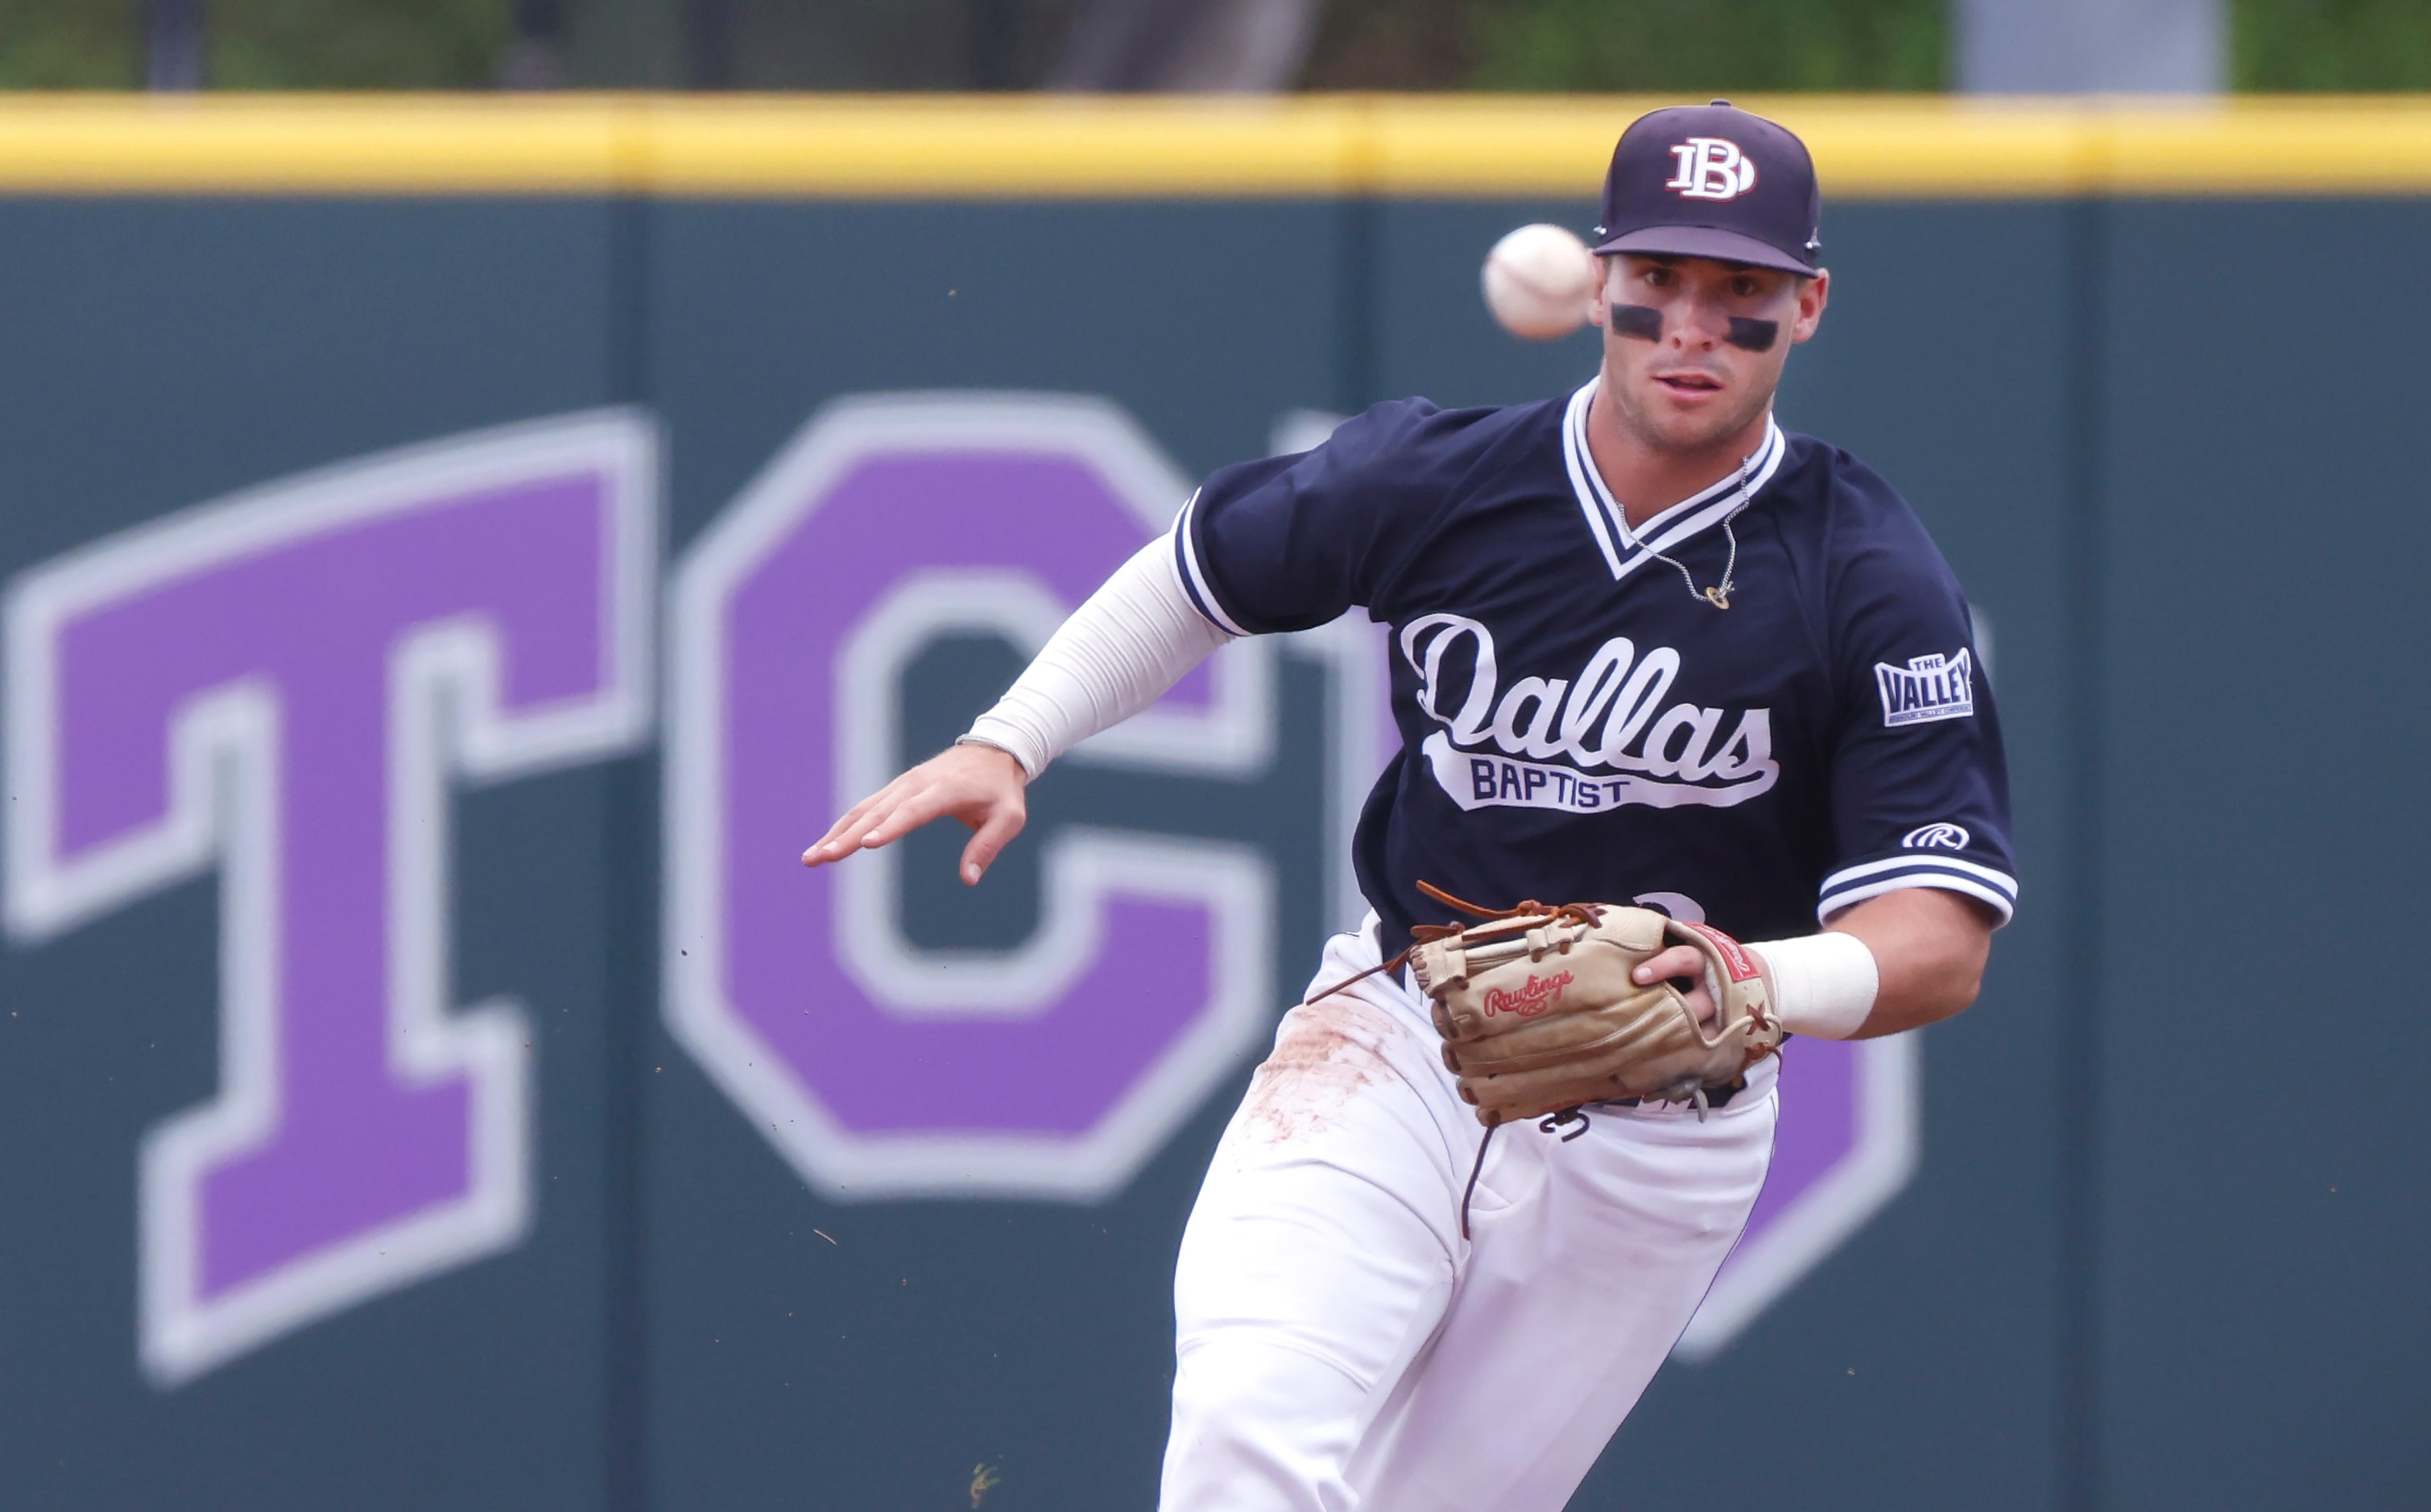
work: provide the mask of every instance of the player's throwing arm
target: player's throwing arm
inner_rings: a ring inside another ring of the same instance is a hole
[[[1769,1163],[1784,1036],[1857,1037],[1911,1030],[1966,1008],[2017,897],[2000,729],[1956,580],[1906,503],[1862,462],[1775,424],[1771,405],[1790,351],[1815,334],[1828,300],[1815,175],[1803,144],[1781,126],[1719,103],[1647,114],[1618,143],[1593,238],[1599,369],[1572,394],[1517,407],[1448,412],[1419,398],[1376,405],[1313,451],[1223,468],[1076,613],[964,741],[854,805],[802,859],[833,864],[948,815],[971,829],[961,874],[975,883],[1024,824],[1026,785],[1077,742],[1145,708],[1227,638],[1311,628],[1356,609],[1390,628],[1398,752],[1363,812],[1352,856],[1370,917],[1331,942],[1223,1136],[1183,1236],[1175,1281],[1177,1367],[1160,1505],[1168,1512],[1559,1512],[1680,1336],[1750,1216]],[[1509,1410],[1551,1388],[1561,1411]]]

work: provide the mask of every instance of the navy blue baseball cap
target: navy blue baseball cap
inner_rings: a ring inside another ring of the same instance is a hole
[[[1785,127],[1718,100],[1707,106],[1659,109],[1634,121],[1618,141],[1603,190],[1602,223],[1595,228],[1593,251],[1707,258],[1812,276],[1819,271],[1820,194],[1812,160],[1804,144]]]

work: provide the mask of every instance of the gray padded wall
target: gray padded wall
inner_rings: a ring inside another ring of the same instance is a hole
[[[2257,304],[2334,245],[2339,267],[2403,270],[2431,227],[2431,208],[2392,203],[1848,203],[1826,222],[1835,296],[1820,337],[1793,359],[1782,418],[1864,456],[1916,503],[1988,623],[2013,766],[2024,900],[1974,1011],[1924,1033],[1920,1166],[1906,1188],[1713,1361],[1667,1369],[1576,1502],[1583,1510],[1718,1494],[1715,1423],[1735,1424],[1728,1492],[1799,1508],[2406,1505],[2430,1468],[2409,1416],[2425,1396],[2426,1169],[2402,1087],[2382,1086],[2423,1044],[2403,961],[2410,859],[2431,813],[2410,777],[2426,641],[2406,610],[2419,559],[2429,295],[2386,271]],[[165,1393],[135,1368],[135,1172],[143,1131],[214,1087],[217,886],[190,882],[44,942],[0,947],[0,1194],[15,1237],[0,1255],[0,1445],[13,1506],[680,1508],[965,1506],[975,1465],[998,1466],[988,1512],[1137,1508],[1151,1500],[1170,1366],[1168,1269],[1182,1218],[1249,1054],[1111,1201],[836,1201],[817,1194],[661,1024],[661,755],[652,752],[458,793],[453,997],[519,996],[536,1024],[537,1217],[521,1246],[332,1316]],[[690,548],[828,399],[877,391],[989,388],[1106,395],[1191,475],[1265,450],[1279,416],[1417,392],[1457,405],[1554,394],[1592,371],[1592,343],[1515,344],[1481,310],[1475,269],[1494,237],[1526,219],[1585,220],[1584,202],[814,203],[20,199],[0,204],[10,363],[0,374],[0,570],[12,573],[219,494],[394,445],[613,402],[643,405],[663,427],[670,562]],[[1035,790],[1033,837],[1132,826],[1233,845],[1266,860],[1277,886],[1273,1011],[1299,995],[1324,931],[1327,664],[1296,652],[1280,662],[1275,753],[1246,777],[1060,768]],[[1040,845],[1014,852],[976,894],[951,880],[952,836],[911,848],[902,902],[923,946],[1002,948],[1040,916]],[[905,672],[902,756],[946,740],[1018,664],[1002,640],[943,639]]]
[[[523,999],[535,1029],[540,1191],[532,1236],[515,1252],[351,1310],[165,1394],[136,1372],[135,1156],[144,1129],[215,1089],[218,887],[191,882],[38,947],[1,950],[1,1203],[12,1238],[0,1249],[0,1335],[8,1341],[0,1441],[10,1507],[595,1507],[605,1498],[606,1039],[608,773],[594,765],[459,798],[454,983],[460,1002],[506,992]],[[0,393],[0,564],[9,573],[141,521],[284,475],[436,435],[597,405],[611,398],[612,282],[607,212],[586,204],[252,202],[0,202],[0,253],[12,276]]]
[[[2384,264],[2431,235],[2431,207],[2406,203],[2122,205],[2109,209],[2101,318],[2105,353],[2102,532],[2090,556],[2101,584],[2100,793],[2103,1131],[2098,1185],[2101,1470],[2110,1505],[2413,1505],[2431,1472],[2431,1447],[2415,1426],[2431,1352],[2431,1306],[2420,1284],[2431,1256],[2431,1170],[2408,1075],[2431,1041],[2405,966],[2425,890],[2414,865],[2431,814],[2419,781],[2431,635],[2416,607],[2431,528],[2423,509],[2431,294],[2416,277],[2295,299],[2296,319],[2255,319],[2261,295],[2295,266]],[[2272,980],[2281,960],[2299,964],[2300,983]]]

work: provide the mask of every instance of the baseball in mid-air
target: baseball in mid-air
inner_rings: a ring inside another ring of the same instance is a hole
[[[1497,322],[1513,334],[1527,340],[1551,340],[1570,334],[1586,323],[1600,271],[1595,259],[1578,236],[1560,226],[1540,223],[1520,227],[1501,238],[1489,252],[1481,274],[1484,298]]]

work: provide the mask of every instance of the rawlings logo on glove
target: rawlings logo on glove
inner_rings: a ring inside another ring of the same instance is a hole
[[[1562,972],[1549,979],[1530,975],[1524,984],[1516,990],[1489,989],[1484,996],[1484,1011],[1487,1016],[1503,1015],[1532,1016],[1545,1011],[1575,979],[1573,973]]]

